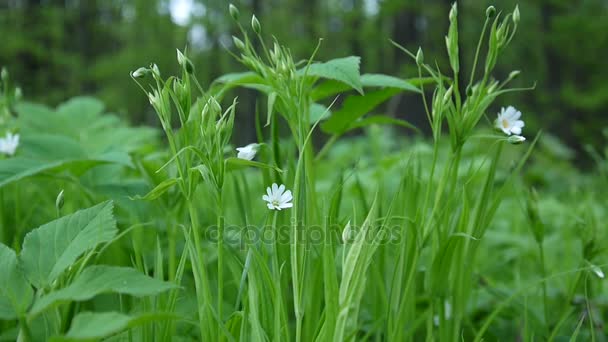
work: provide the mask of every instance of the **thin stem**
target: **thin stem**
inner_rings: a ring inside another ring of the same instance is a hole
[[[482,30],[478,43],[474,59],[474,62],[471,71],[470,79],[467,88],[472,86],[475,74],[481,47],[483,38],[484,38],[486,29],[490,18],[486,18]]]
[[[549,329],[549,318],[548,307],[547,286],[547,282],[542,282],[543,303],[544,315],[545,325],[548,331]],[[545,256],[543,244],[541,240],[538,244],[540,260],[541,274],[542,278],[546,278]]]
[[[224,252],[224,226],[225,220],[223,216],[223,209],[222,190],[221,187],[218,191],[218,215],[217,219],[218,231],[218,263],[217,268],[218,278],[218,300],[217,304],[219,321],[218,319],[218,331],[223,331],[222,327],[223,323],[223,284]]]
[[[273,222],[271,228],[273,231],[272,238],[273,236],[273,241],[272,248],[273,246],[272,254],[273,274],[275,286],[274,320],[274,334],[276,342],[281,340],[281,318],[282,304],[281,293],[282,295],[281,286],[281,280],[278,256],[279,249],[278,248],[278,240],[279,234],[277,226],[277,222],[278,212],[273,213]]]

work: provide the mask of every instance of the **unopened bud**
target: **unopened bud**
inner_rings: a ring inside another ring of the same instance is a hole
[[[444,93],[443,102],[444,104],[448,103],[451,99],[452,94],[453,90],[453,86],[450,86],[447,90],[445,94]]]
[[[255,15],[253,15],[251,21],[251,25],[253,30],[256,34],[260,34],[261,30],[261,26],[259,21]]]
[[[22,97],[22,89],[20,87],[16,87],[15,89],[15,93],[14,96],[16,100],[20,100]]]
[[[236,21],[238,20],[240,14],[238,8],[232,4],[230,4],[229,7],[229,12],[232,18]]]
[[[494,17],[496,13],[496,10],[494,6],[489,6],[486,10],[486,15],[488,19],[490,19]]]
[[[8,72],[6,68],[4,67],[3,67],[0,73],[0,76],[3,82],[7,82],[8,80]]]
[[[134,78],[141,78],[145,76],[150,70],[146,68],[142,67],[139,68],[131,73],[131,76]]]
[[[511,80],[517,78],[519,76],[520,72],[519,70],[515,70],[513,71],[509,74],[508,79]]]
[[[416,55],[416,62],[418,66],[421,66],[424,62],[424,55],[422,50],[419,46],[419,48]]]
[[[240,50],[244,50],[245,49],[245,45],[242,40],[241,40],[237,37],[236,36],[232,36],[233,42],[236,47]]]
[[[512,15],[512,19],[514,24],[517,25],[519,23],[520,19],[520,12],[518,6],[517,4]]]
[[[347,243],[350,241],[351,229],[351,224],[349,220],[348,222],[344,229],[342,233],[342,239],[343,243]]]
[[[452,5],[451,9],[449,13],[449,19],[452,23],[455,19],[456,21],[457,13],[457,4],[455,1]]]
[[[177,50],[177,59],[179,64],[191,75],[194,71],[194,66],[190,60],[178,49]]]
[[[524,142],[525,142],[526,138],[522,136],[516,135],[511,135],[513,136],[509,136],[507,140],[510,144],[516,145],[521,144]]]
[[[56,203],[55,203],[57,211],[61,210],[64,205],[64,190],[62,189],[58,195],[56,199]]]
[[[160,76],[160,71],[157,65],[156,64],[152,64],[151,69],[153,73],[157,76]]]

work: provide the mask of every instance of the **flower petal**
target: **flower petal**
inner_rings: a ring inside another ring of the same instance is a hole
[[[284,203],[280,205],[279,208],[291,208],[293,207],[293,203]]]
[[[278,189],[278,193],[279,195],[283,194],[283,193],[285,190],[285,185],[281,184]]]

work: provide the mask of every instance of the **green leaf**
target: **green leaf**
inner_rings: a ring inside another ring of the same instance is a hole
[[[70,328],[66,335],[51,338],[51,341],[81,341],[96,340],[106,338],[133,327],[157,320],[167,320],[177,318],[173,315],[165,313],[148,313],[140,314],[136,316],[132,316],[117,312],[80,312],[73,320]]]
[[[35,302],[30,312],[33,315],[37,315],[56,303],[72,301],[83,301],[91,299],[99,294],[108,293],[114,293],[125,294],[139,297],[157,294],[178,287],[177,285],[149,277],[132,268],[100,265],[87,267],[71,284],[64,288],[42,297]]]
[[[70,266],[84,253],[95,248],[98,244],[112,240],[117,233],[116,222],[112,213],[113,203],[109,201],[58,219],[44,225],[32,231],[25,236],[23,247],[20,257],[27,277],[35,287],[42,288],[49,285],[65,270]]]
[[[278,172],[283,172],[282,170],[274,166],[267,164],[259,162],[253,161],[232,157],[225,160],[226,166],[226,170],[228,171],[250,167],[255,167],[265,169],[270,169],[274,170]]]
[[[325,120],[331,116],[331,111],[325,106],[317,103],[313,103],[310,107],[310,121],[311,125],[318,121],[319,120]]]
[[[143,197],[138,195],[133,197],[132,199],[138,199],[150,201],[159,198],[163,194],[170,189],[182,179],[180,178],[171,178],[165,180],[159,184],[153,189],[145,195]]]
[[[364,87],[380,87],[393,88],[420,93],[420,91],[417,87],[405,80],[400,79],[392,76],[380,74],[366,74],[361,76],[361,81]]]
[[[396,125],[415,130],[415,131],[419,131],[418,128],[406,121],[382,115],[375,115],[370,117],[359,120],[356,121],[349,126],[348,130],[350,130],[367,126],[374,124],[389,124]]]
[[[340,110],[334,112],[332,116],[321,125],[322,130],[327,133],[336,134],[341,134],[347,131],[352,124],[358,119],[366,114],[385,101],[399,92],[399,89],[387,88],[373,92],[372,92],[362,96],[349,96],[344,102]]]
[[[33,298],[33,291],[29,283],[27,282],[18,262],[15,252],[10,248],[0,242],[0,319],[8,320],[12,320],[25,313]]]
[[[316,76],[343,82],[363,95],[362,85],[359,68],[360,64],[360,57],[351,56],[349,57],[334,59],[324,63],[315,63],[310,65],[308,69],[304,68],[297,71],[301,74],[305,73],[309,76]]]

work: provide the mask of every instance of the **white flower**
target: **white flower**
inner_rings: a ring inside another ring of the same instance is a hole
[[[254,143],[241,147],[235,148],[238,152],[237,157],[240,159],[248,160],[252,160],[255,156],[259,147],[259,145]]]
[[[11,132],[7,132],[7,133],[5,138],[0,138],[0,153],[3,153],[12,156],[15,152],[19,144],[19,134],[17,134],[13,135]]]
[[[279,210],[292,207],[294,203],[289,203],[293,198],[290,190],[285,191],[285,186],[283,185],[278,186],[275,182],[272,186],[267,188],[267,194],[262,197],[264,201],[268,201],[267,205],[269,209],[274,210]]]
[[[495,122],[495,126],[506,134],[509,135],[513,134],[520,135],[524,126],[524,122],[518,119],[521,117],[521,112],[517,110],[514,107],[510,106],[506,110],[502,108]]]

